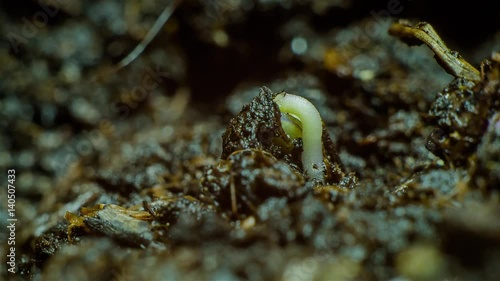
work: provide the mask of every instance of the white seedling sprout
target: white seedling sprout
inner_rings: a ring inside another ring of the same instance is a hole
[[[274,97],[274,101],[278,106],[283,116],[282,121],[285,132],[293,138],[297,135],[297,126],[292,118],[297,118],[301,125],[301,132],[303,146],[302,159],[303,168],[310,179],[317,179],[323,181],[324,177],[323,149],[322,142],[322,120],[319,113],[313,104],[303,97],[285,93],[279,93]],[[283,113],[291,116],[291,118],[283,115]]]

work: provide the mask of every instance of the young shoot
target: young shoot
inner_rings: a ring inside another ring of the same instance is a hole
[[[285,93],[279,93],[274,97],[274,101],[278,106],[281,112],[282,116],[281,120],[284,131],[293,139],[301,137],[303,145],[302,160],[303,168],[309,178],[323,181],[325,170],[323,160],[323,152],[322,137],[323,127],[322,120],[319,113],[313,104],[303,97]]]

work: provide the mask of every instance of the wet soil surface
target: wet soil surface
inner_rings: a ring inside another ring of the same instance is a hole
[[[0,80],[0,160],[2,187],[7,185],[7,170],[15,168],[15,274],[8,272],[9,233],[1,231],[1,280],[353,280],[500,280],[500,53],[500,35],[494,7],[470,8],[481,20],[464,22],[468,8],[433,7],[436,16],[422,13],[429,0],[419,6],[402,1],[398,7],[383,2],[370,4],[355,0],[319,1],[184,0],[142,55],[120,70],[113,69],[145,36],[169,1],[62,1],[47,1],[47,7],[32,0],[1,4]],[[281,91],[308,99],[322,116],[322,140],[325,178],[311,179],[302,165],[304,147],[301,137],[292,138],[283,126],[284,116],[274,99]],[[447,53],[453,62],[468,61],[473,69],[470,76],[450,75],[450,67],[417,38],[406,38],[387,32],[401,16],[429,22],[454,52]],[[2,188],[1,221],[8,220],[7,188]]]

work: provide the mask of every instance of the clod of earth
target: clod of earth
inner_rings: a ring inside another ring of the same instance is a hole
[[[427,139],[426,148],[434,154],[453,166],[468,166],[471,162],[470,156],[474,154],[488,126],[488,120],[500,107],[500,59],[498,53],[492,55],[491,60],[485,60],[481,62],[480,72],[454,51],[449,50],[430,24],[422,22],[412,26],[405,20],[392,25],[389,31],[392,35],[402,38],[411,45],[415,44],[415,40],[423,41],[435,54],[437,61],[447,71],[457,78],[439,93],[431,106],[428,114],[430,121],[437,125]]]

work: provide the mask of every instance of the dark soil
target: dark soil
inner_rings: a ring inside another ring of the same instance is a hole
[[[1,280],[327,280],[344,281],[395,280],[500,280],[500,25],[495,5],[436,4],[431,1],[384,1],[366,2],[354,0],[319,1],[183,0],[151,44],[130,64],[120,69],[113,68],[140,42],[170,1],[47,1],[47,7],[35,1],[2,1],[0,12],[0,113],[1,221],[9,220],[7,199],[8,169],[15,169],[15,272],[8,272],[9,232],[1,231]],[[323,152],[326,175],[324,180],[309,179],[302,166],[302,139],[291,139],[281,125],[281,112],[272,97],[282,91],[306,98],[316,106],[323,120]],[[414,38],[391,36],[387,30],[400,18],[429,22],[452,51],[450,57],[469,62],[478,76],[449,75],[450,69],[426,46]]]

